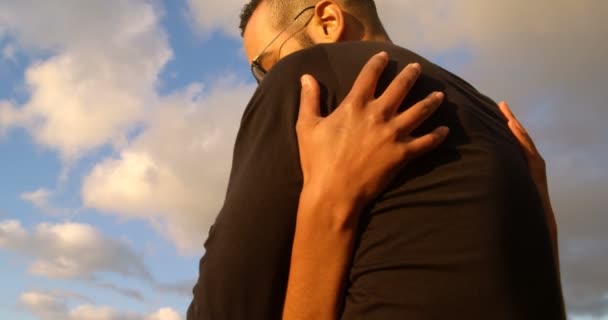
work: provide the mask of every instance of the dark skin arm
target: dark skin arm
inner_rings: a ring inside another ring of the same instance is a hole
[[[377,99],[372,98],[376,83],[386,64],[387,58],[383,53],[372,58],[362,71],[350,94],[335,112],[327,118],[321,118],[319,111],[319,86],[311,76],[302,77],[302,97],[297,132],[304,178],[304,186],[300,198],[287,293],[284,308],[283,319],[336,319],[341,290],[344,283],[347,264],[351,257],[355,230],[361,208],[383,189],[390,181],[393,174],[413,159],[438,147],[448,134],[447,128],[441,128],[421,138],[412,138],[409,134],[439,107],[443,99],[442,95],[431,96],[401,114],[397,114],[396,110],[419,76],[419,65],[409,66],[395,79],[384,95]],[[531,174],[542,198],[558,267],[557,228],[549,197],[545,163],[529,135],[512,113],[506,103],[502,102],[499,106],[507,120],[509,127],[519,142],[526,156]]]
[[[320,91],[317,82],[310,76],[304,76],[300,112],[296,128],[304,180],[304,184],[300,198],[283,319],[336,319],[343,281],[352,253],[355,230],[361,209],[383,190],[395,173],[412,160],[435,149],[443,142],[450,130],[442,127],[422,137],[412,137],[411,133],[439,107],[443,100],[443,93],[434,93],[402,113],[396,111],[420,74],[420,66],[414,63],[405,68],[378,99],[373,98],[376,84],[388,61],[387,53],[380,53],[372,58],[364,68],[344,102],[328,118],[321,118],[319,109]]]

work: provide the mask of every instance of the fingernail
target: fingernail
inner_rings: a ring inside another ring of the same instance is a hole
[[[449,128],[444,126],[445,127],[440,127],[438,130],[439,134],[444,135],[445,135],[449,134],[450,130]]]
[[[445,96],[444,93],[440,92],[436,92],[434,95],[435,98],[441,101],[443,100]]]
[[[383,52],[378,53],[377,56],[385,60],[388,60],[388,55],[385,51],[381,51]]]
[[[409,65],[409,67],[415,70],[419,73],[420,73],[421,69],[421,67],[419,63],[413,63]]]
[[[310,79],[308,75],[303,75],[301,78],[301,84],[303,88],[308,88],[310,84]]]

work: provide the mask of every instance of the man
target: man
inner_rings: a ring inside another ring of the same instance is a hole
[[[422,64],[423,74],[402,106],[410,106],[434,91],[446,92],[444,106],[417,131],[424,134],[441,125],[450,126],[451,132],[445,143],[433,153],[418,160],[398,174],[391,186],[362,213],[341,319],[565,319],[557,269],[552,252],[550,234],[543,216],[543,206],[527,168],[523,155],[494,102],[479,93],[466,82],[411,52],[393,45],[379,20],[372,0],[306,1],[254,0],[244,8],[241,24],[247,56],[253,60],[252,71],[261,84],[244,113],[234,152],[234,160],[225,202],[206,243],[206,253],[201,262],[194,300],[189,311],[189,319],[280,319],[286,289],[295,220],[302,181],[295,130],[300,94],[299,79],[304,74],[312,74],[322,84],[322,113],[327,115],[345,98],[363,64],[374,54],[385,50],[392,59],[376,91],[382,92],[397,72],[412,61]]]

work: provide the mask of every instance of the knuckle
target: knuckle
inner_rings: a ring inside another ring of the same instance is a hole
[[[402,77],[399,82],[402,87],[408,89],[406,88],[411,88],[414,84],[415,80],[412,76],[405,75],[407,76]]]
[[[398,77],[403,84],[411,84],[415,81],[417,76],[416,73],[411,70],[407,70],[406,72],[401,73],[399,77]]]
[[[342,107],[346,109],[353,109],[364,105],[364,102],[362,98],[357,95],[357,93],[353,92],[342,102],[341,108]]]
[[[398,77],[401,81],[403,85],[410,87],[414,85],[414,84],[417,80],[419,76],[418,70],[409,66],[404,69],[404,70]]]
[[[378,75],[382,73],[384,69],[382,62],[377,62],[373,64],[371,69],[374,75]]]
[[[386,139],[390,141],[395,141],[399,140],[400,133],[399,132],[395,126],[391,125],[387,125],[383,127],[382,134],[385,138]]]
[[[433,111],[435,106],[434,107],[433,103],[427,100],[424,100],[419,103],[413,108],[412,107],[411,111],[414,121],[418,121],[425,118]]]
[[[433,93],[429,95],[426,100],[426,104],[431,107],[435,107],[439,105],[440,105],[441,101],[437,93]]]
[[[443,137],[443,136],[438,133],[432,133],[430,137],[430,144],[431,146],[435,146],[437,145],[442,141]]]
[[[367,116],[368,120],[371,124],[379,124],[383,122],[384,122],[384,117],[382,113],[377,111],[372,111],[374,112],[369,112]]]
[[[380,58],[376,57],[370,61],[369,62],[365,67],[366,68],[370,71],[375,73],[376,72],[382,67],[382,61]]]
[[[350,100],[346,102],[346,105],[347,109],[351,109],[360,108],[364,106],[365,104],[364,100],[362,98],[358,97],[359,98],[348,99]]]
[[[411,133],[415,128],[416,121],[408,114],[404,115],[400,115],[400,117],[394,120],[395,126],[400,132],[407,133]]]
[[[420,107],[418,111],[418,115],[421,117],[427,116],[432,110],[434,106],[432,102],[428,101],[424,101],[426,102],[421,103]]]

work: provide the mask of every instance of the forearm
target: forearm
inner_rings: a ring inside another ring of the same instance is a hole
[[[337,307],[340,302],[340,294],[345,277],[346,270],[351,259],[354,235],[357,222],[357,208],[352,201],[338,200],[328,195],[324,196],[318,189],[304,187],[300,198],[287,291],[283,315],[284,320],[304,319],[333,320],[337,318]]]

